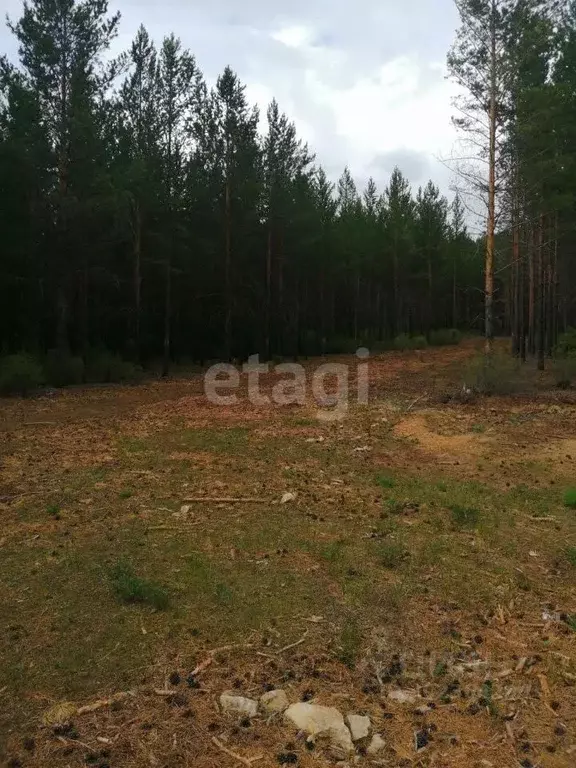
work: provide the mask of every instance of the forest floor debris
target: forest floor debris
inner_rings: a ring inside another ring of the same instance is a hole
[[[305,768],[332,764],[321,740],[302,738],[280,716],[263,711],[226,718],[217,705],[222,692],[261,703],[263,694],[284,691],[278,710],[299,703],[370,719],[371,731],[354,749],[361,764],[455,768],[475,766],[562,768],[573,765],[576,743],[576,513],[564,504],[565,490],[576,484],[576,395],[543,387],[533,395],[441,401],[440,393],[462,388],[461,370],[477,346],[469,341],[458,347],[379,355],[370,362],[371,398],[369,406],[352,406],[344,421],[318,421],[314,402],[295,408],[254,407],[246,401],[221,409],[204,400],[200,376],[128,387],[64,391],[57,398],[2,401],[0,508],[3,599],[0,606],[0,762],[31,768],[107,765],[113,768],[254,765],[261,768],[293,763]],[[144,589],[170,597],[162,607],[132,599]],[[120,594],[113,589],[119,566],[129,582]],[[275,385],[272,373],[262,387]]]

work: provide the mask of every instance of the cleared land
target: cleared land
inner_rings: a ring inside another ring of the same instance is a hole
[[[380,765],[452,767],[573,766],[576,762],[576,510],[565,505],[565,491],[576,484],[576,399],[573,394],[541,390],[532,397],[497,397],[442,403],[444,393],[458,391],[462,368],[478,346],[469,341],[457,348],[384,354],[371,362],[371,405],[353,407],[344,422],[318,422],[315,406],[258,409],[246,401],[223,409],[205,402],[200,377],[128,387],[66,391],[51,398],[1,402],[0,573],[0,759],[15,766],[209,767],[239,764],[213,744],[214,735],[243,758],[262,756],[255,766],[276,766],[290,752],[302,767],[330,764],[320,744],[310,752],[283,723],[234,723],[217,712],[216,701],[226,688],[256,698],[270,686],[284,688],[292,701],[308,700],[368,715],[387,743]],[[42,727],[42,715],[62,701],[83,707],[127,691],[129,696],[70,717],[71,727]],[[415,705],[402,704],[387,697],[394,689],[411,689],[423,698]],[[431,739],[426,749],[415,752],[414,732],[425,729]],[[186,681],[192,670],[208,660],[203,671]],[[296,499],[280,504],[287,491]]]

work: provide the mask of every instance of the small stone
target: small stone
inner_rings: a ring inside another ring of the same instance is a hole
[[[257,715],[258,707],[258,703],[251,699],[244,697],[234,695],[230,693],[223,693],[220,697],[220,705],[224,714],[233,714],[242,716],[253,717]]]
[[[279,714],[285,711],[289,707],[289,702],[286,694],[283,690],[279,689],[277,690],[273,690],[263,694],[260,698],[260,707],[266,715],[270,715]]]
[[[350,733],[344,721],[342,714],[335,708],[300,702],[292,705],[285,712],[285,719],[299,730],[303,731],[310,736],[327,736],[331,749],[335,756],[346,758],[350,753],[354,752],[354,747]]]
[[[349,728],[354,743],[368,737],[371,729],[371,722],[369,717],[359,715],[351,714],[346,717],[346,722]]]
[[[415,740],[415,748],[417,752],[423,749],[428,745],[429,741],[429,737],[427,731],[422,730],[414,733]]]
[[[387,698],[393,701],[403,704],[413,704],[420,698],[417,692],[409,690],[393,690],[388,693]]]
[[[296,498],[296,494],[291,492],[286,492],[288,493],[284,493],[281,499],[281,504],[285,504],[294,501]]]
[[[367,749],[367,754],[371,756],[377,755],[385,749],[386,743],[382,737],[378,734],[374,734]]]

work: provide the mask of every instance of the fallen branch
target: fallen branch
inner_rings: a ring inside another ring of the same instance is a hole
[[[419,396],[407,407],[406,412],[407,413],[421,400],[427,396],[427,393],[423,393],[425,394]]]
[[[305,642],[306,639],[308,634],[308,629],[304,634],[301,639],[282,648],[276,652],[278,655],[284,652],[300,645]]]
[[[200,503],[204,502],[215,503],[269,503],[269,500],[265,498],[237,497],[193,497],[191,498],[187,498],[182,501],[185,503]]]
[[[99,700],[89,705],[85,705],[77,709],[77,714],[81,715],[93,712],[105,707],[111,706],[116,702],[121,701],[129,697],[134,694],[128,692],[121,692],[108,699]]]
[[[212,743],[219,749],[226,754],[249,768],[251,767],[252,763],[262,759],[262,756],[257,756],[250,758],[246,758],[230,750],[221,743],[216,737],[212,737]]]
[[[239,648],[251,649],[254,645],[250,644],[233,644],[231,645],[223,646],[210,651],[206,659],[198,664],[194,670],[190,673],[192,677],[195,677],[210,666],[213,662],[215,656],[219,653]]]
[[[64,737],[60,735],[56,737],[58,740],[67,745],[80,747],[84,749],[87,749],[91,751],[92,748],[87,744],[77,739],[72,739]]]

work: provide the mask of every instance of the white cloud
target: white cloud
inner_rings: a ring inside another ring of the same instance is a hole
[[[292,26],[284,27],[272,33],[271,37],[275,40],[290,48],[301,48],[310,44],[312,40],[313,33],[311,29],[305,26],[296,25]]]
[[[123,15],[120,38],[114,43],[114,52],[127,48],[141,21],[157,42],[172,31],[181,36],[183,44],[193,52],[210,85],[228,63],[246,85],[247,98],[260,107],[262,124],[265,128],[266,108],[273,96],[295,124],[301,138],[305,140],[334,179],[347,164],[362,184],[372,172],[381,185],[387,183],[390,164],[399,159],[414,184],[425,183],[429,174],[447,193],[450,174],[434,156],[449,156],[455,135],[450,123],[453,86],[444,80],[444,61],[457,22],[454,0],[358,0],[353,14],[348,4],[325,0],[294,0],[289,6],[269,0],[222,0],[208,5],[200,0],[167,0],[160,6],[152,0],[110,0],[110,12],[120,7]],[[0,27],[0,52],[16,53],[14,39]],[[11,17],[18,18],[22,0],[3,0]]]

